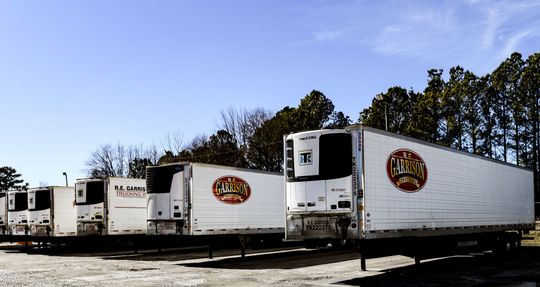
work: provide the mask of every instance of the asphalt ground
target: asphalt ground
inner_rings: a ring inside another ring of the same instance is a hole
[[[248,250],[245,258],[239,257],[240,251],[235,249],[215,249],[213,259],[208,259],[206,246],[157,250],[122,250],[88,251],[63,247],[40,250],[32,249],[28,254],[20,244],[0,244],[0,286],[209,286],[540,286],[540,244],[528,244],[512,254],[502,256],[487,252],[471,253],[426,259],[416,266],[411,258],[395,255],[367,259],[367,271],[361,272],[357,253],[352,249],[307,249],[290,246]]]

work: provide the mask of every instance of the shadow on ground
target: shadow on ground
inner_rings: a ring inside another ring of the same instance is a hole
[[[192,263],[178,264],[183,266],[205,268],[234,269],[292,269],[333,263],[350,260],[358,259],[358,253],[353,250],[312,249],[297,249],[285,252],[265,254],[256,254],[248,256],[244,258],[238,257],[227,258],[215,260],[196,263]]]
[[[472,287],[497,286],[540,286],[540,247],[524,247],[514,254],[502,257],[489,253],[455,256],[421,263],[418,267],[413,265],[394,269],[384,270],[382,274],[334,283],[341,285],[360,286],[364,287],[377,286],[449,286]]]

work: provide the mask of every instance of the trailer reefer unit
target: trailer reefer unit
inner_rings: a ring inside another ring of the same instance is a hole
[[[283,175],[253,170],[197,163],[179,163],[173,164],[147,167],[147,188],[148,234],[203,235],[244,235],[267,234],[284,234],[284,198]]]
[[[0,192],[0,235],[6,235],[7,229],[7,209],[6,192]]]
[[[28,216],[30,231],[30,235],[35,236],[46,236],[59,237],[76,236],[77,232],[76,224],[75,203],[75,196],[74,187],[49,186],[49,187],[34,188],[28,190]]]
[[[146,234],[146,188],[144,179],[122,178],[109,177],[101,179],[83,179],[77,180],[75,186],[77,231],[77,235],[91,235],[95,234],[104,235],[123,235]]]
[[[27,192],[25,191],[8,191],[7,195],[8,205],[8,233],[11,235],[28,235],[28,215]]]
[[[359,244],[366,244],[375,239],[404,238],[431,238],[465,234],[491,234],[498,237],[507,230],[519,231],[534,228],[533,177],[532,171],[516,166],[375,129],[361,126],[353,126],[345,130],[322,130],[301,132],[284,136],[284,150],[286,169],[286,239],[313,241],[317,240],[340,241],[352,240]],[[515,238],[513,244],[518,244]]]

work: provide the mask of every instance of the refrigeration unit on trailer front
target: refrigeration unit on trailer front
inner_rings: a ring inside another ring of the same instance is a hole
[[[518,245],[519,232],[534,228],[533,175],[531,170],[391,133],[362,126],[353,126],[345,130],[322,130],[301,132],[284,136],[284,147],[286,174],[286,237],[293,240],[318,241],[354,241],[365,244],[376,239],[407,238],[432,238],[466,234],[491,234],[498,238],[504,235],[506,231],[515,231],[511,244]]]
[[[127,235],[146,234],[146,185],[144,179],[122,178],[109,177],[101,179],[83,179],[77,180],[75,187],[76,207],[77,235]]]
[[[30,235],[35,236],[46,236],[59,237],[76,236],[77,232],[76,224],[75,203],[75,198],[74,187],[49,186],[49,187],[32,188],[28,190],[28,219],[30,230]]]
[[[7,200],[6,192],[0,192],[0,235],[5,235],[7,232]]]
[[[147,188],[148,234],[201,235],[248,235],[279,234],[284,232],[284,215],[283,176],[280,174],[237,168],[197,163],[180,163],[147,167]]]
[[[8,233],[11,235],[28,235],[28,212],[27,191],[8,191],[7,195],[8,207]]]

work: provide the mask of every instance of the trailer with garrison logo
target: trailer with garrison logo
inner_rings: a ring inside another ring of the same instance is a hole
[[[147,181],[147,235],[169,235],[181,237],[195,236],[202,239],[204,237],[210,241],[214,238],[232,237],[236,238],[240,237],[242,252],[244,254],[245,241],[255,237],[276,236],[282,239],[284,235],[284,183],[282,174],[246,169],[206,164],[188,162],[147,167],[146,177]]]
[[[362,270],[365,270],[365,256],[382,249],[410,255],[417,261],[442,247],[452,248],[478,246],[498,251],[519,248],[521,234],[534,227],[533,173],[528,169],[380,130],[357,125],[341,130],[317,130],[296,133],[284,136],[284,159],[286,171],[286,239],[291,240],[301,240],[311,246],[331,244],[354,244],[361,253]]]
[[[123,235],[142,235],[146,234],[146,187],[144,179],[108,177],[109,178],[98,178],[80,179],[76,181],[75,188],[77,232],[77,236],[96,235],[110,236]]]

